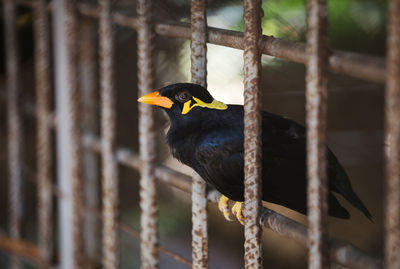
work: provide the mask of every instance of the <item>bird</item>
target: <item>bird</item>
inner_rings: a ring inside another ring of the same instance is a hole
[[[240,223],[244,223],[242,204],[244,200],[244,111],[242,105],[228,105],[213,98],[207,89],[199,85],[191,83],[177,83],[166,86],[139,98],[137,102],[159,106],[167,113],[170,121],[170,128],[165,136],[173,157],[194,170],[210,185],[216,189],[222,194],[218,204],[219,209],[227,220],[232,220],[231,210]],[[262,200],[283,206],[305,215],[307,214],[307,200],[306,129],[297,122],[276,114],[262,111],[262,182],[261,186]],[[344,169],[330,149],[326,147],[327,170],[328,184],[328,215],[344,219],[350,219],[350,213],[340,204],[335,195],[340,195],[372,221],[372,216],[364,204],[353,189],[348,176]],[[234,206],[230,209],[229,200],[235,201]]]

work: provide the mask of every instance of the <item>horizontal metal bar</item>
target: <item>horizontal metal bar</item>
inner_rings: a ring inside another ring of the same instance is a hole
[[[384,58],[365,55],[362,54],[337,50],[330,50],[328,60],[328,69],[333,72],[369,81],[380,83],[385,83],[385,74],[386,70]],[[295,42],[269,36],[263,35],[262,38],[263,45],[262,50],[262,54],[276,57],[303,64],[306,64],[307,59],[306,52],[306,45],[303,43]],[[213,44],[244,50],[243,32],[239,32],[211,27],[207,27],[207,42]],[[173,22],[159,22],[155,24],[155,31],[158,35],[177,38],[191,39],[191,29],[189,23]],[[112,16],[115,23],[121,26],[128,27],[136,30],[139,26],[136,18],[124,15],[115,11]],[[95,18],[99,18],[99,10],[96,6],[80,3],[79,8],[81,14]]]
[[[0,236],[0,249],[5,252],[18,256],[22,258],[27,262],[37,265],[42,263],[42,259],[40,253],[39,247],[32,243],[25,240],[19,240],[13,239],[1,233]],[[159,252],[163,253],[177,261],[191,268],[192,268],[192,263],[188,260],[181,256],[161,246],[158,246],[157,249]],[[125,223],[119,222],[118,225],[120,230],[135,238],[140,239],[140,233]],[[100,220],[101,215],[100,211],[96,211],[95,214]],[[88,211],[92,211],[90,208]]]
[[[189,193],[191,192],[191,177],[174,170],[163,165],[158,165],[155,169],[155,174],[158,179],[170,185]],[[116,158],[119,163],[138,171],[142,169],[143,165],[139,155],[126,148],[118,148],[116,151]],[[99,153],[101,149],[101,143],[99,139],[93,136],[85,135],[83,141],[83,146],[87,149],[89,149]]]
[[[346,242],[335,239],[328,239],[328,250],[329,260],[349,268],[370,269],[383,269],[383,263],[381,259],[373,258],[358,248]],[[308,246],[308,241],[307,237],[308,233],[308,228],[304,225],[288,218],[272,210],[263,207],[260,221],[263,226],[269,228],[277,233],[288,237],[301,244]]]
[[[35,264],[40,264],[42,260],[41,254],[38,246],[31,243],[27,241],[21,239],[17,239],[7,236],[2,232],[0,235],[0,249],[3,251],[22,258],[26,261]]]

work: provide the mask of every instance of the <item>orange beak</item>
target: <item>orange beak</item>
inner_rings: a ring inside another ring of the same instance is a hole
[[[163,96],[160,96],[158,91],[156,91],[151,93],[150,93],[139,98],[138,101],[139,102],[148,104],[153,105],[155,105],[163,107],[170,109],[174,103],[168,98]]]

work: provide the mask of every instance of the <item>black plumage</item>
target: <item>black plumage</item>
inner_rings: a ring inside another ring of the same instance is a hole
[[[159,90],[159,95],[170,99],[173,103],[170,108],[165,109],[171,121],[171,125],[167,135],[167,141],[174,157],[195,170],[204,180],[230,199],[237,201],[243,201],[244,184],[243,138],[243,105],[228,105],[226,109],[208,107],[214,100],[206,89],[198,85],[186,83],[169,85]],[[272,113],[262,112],[262,199],[266,201],[281,205],[304,214],[307,214],[306,145],[306,136],[304,127],[293,121]],[[367,218],[371,219],[371,214],[353,190],[348,177],[345,171],[333,153],[328,148],[327,153],[327,169],[329,184],[329,215],[341,218],[350,218],[349,212],[338,202],[333,193],[340,194],[354,206],[363,212]],[[206,105],[189,106],[201,102],[197,100],[203,101]],[[184,114],[185,107],[191,109]],[[184,104],[189,101],[189,105]]]

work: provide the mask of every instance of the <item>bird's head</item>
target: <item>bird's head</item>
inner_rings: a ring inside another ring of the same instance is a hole
[[[139,98],[138,101],[143,103],[160,106],[166,110],[168,114],[177,116],[178,115],[189,115],[193,109],[197,107],[201,108],[223,110],[228,109],[227,105],[214,99],[208,91],[203,87],[199,85],[190,83],[179,83],[177,84],[173,84],[162,88],[157,91],[150,93]]]

